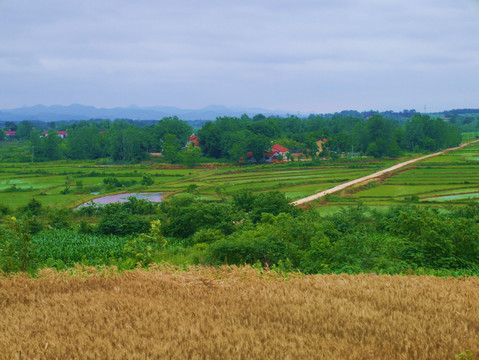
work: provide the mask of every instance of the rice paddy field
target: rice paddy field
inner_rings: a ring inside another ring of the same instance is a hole
[[[34,279],[22,274],[0,277],[0,359],[266,359],[474,359],[479,353],[479,308],[477,301],[479,282],[477,278],[439,278],[423,276],[329,275],[306,276],[291,274],[287,275],[266,270],[255,270],[250,267],[196,268],[183,272],[170,267],[160,267],[121,273],[112,268],[99,270],[77,267],[64,272],[45,269]]]
[[[418,162],[382,178],[375,182],[351,189],[346,190],[334,197],[328,205],[337,206],[354,203],[361,203],[378,208],[409,203],[420,205],[428,204],[433,206],[454,205],[461,205],[471,201],[477,201],[479,197],[479,143],[474,143],[464,148]]]
[[[307,164],[272,164],[248,166],[230,166],[223,164],[207,164],[191,169],[152,162],[130,165],[116,165],[104,162],[86,161],[59,161],[47,163],[2,163],[0,170],[0,202],[14,209],[25,205],[33,196],[45,206],[64,206],[75,207],[100,196],[118,193],[141,192],[162,192],[165,198],[183,195],[193,184],[195,196],[200,199],[217,200],[241,191],[259,192],[277,190],[283,192],[292,201],[302,198],[389,167],[409,159],[381,160],[357,158],[337,161],[325,161],[319,165]],[[464,148],[416,163],[385,176],[376,181],[329,196],[313,203],[321,214],[333,213],[340,207],[361,203],[379,209],[407,203],[426,204],[437,206],[461,204],[470,201],[476,201],[479,197],[479,142]],[[103,180],[109,177],[114,177],[126,185],[119,188],[106,187]],[[150,174],[155,184],[147,186],[141,184],[143,174]]]
[[[166,198],[173,196],[181,196],[191,184],[196,186],[195,195],[199,198],[209,200],[218,200],[240,191],[262,192],[272,190],[281,190],[292,201],[315,193],[346,181],[354,179],[388,167],[400,160],[355,159],[347,161],[335,162],[325,161],[322,165],[302,166],[295,164],[273,164],[250,166],[205,165],[192,169],[151,162],[131,165],[120,165],[104,164],[92,161],[60,161],[45,163],[3,163],[0,169],[0,202],[12,208],[23,206],[33,197],[46,206],[66,206],[75,207],[102,195],[126,192],[162,192]],[[104,178],[113,177],[128,185],[120,188],[105,188]],[[150,174],[155,184],[147,186],[141,184],[143,174]]]

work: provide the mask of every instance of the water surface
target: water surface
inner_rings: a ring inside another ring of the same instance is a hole
[[[104,196],[94,199],[80,206],[88,206],[92,204],[104,205],[105,204],[120,202],[127,202],[129,197],[135,197],[138,199],[142,199],[147,200],[153,202],[162,202],[162,193],[156,192],[154,193],[127,193],[119,194]]]

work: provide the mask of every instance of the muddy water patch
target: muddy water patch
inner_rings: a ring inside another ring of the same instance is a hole
[[[132,197],[136,198],[139,200],[146,200],[152,202],[162,202],[162,193],[155,192],[153,193],[127,193],[111,195],[104,196],[96,198],[84,204],[79,206],[80,207],[94,205],[103,205],[113,203],[121,202],[125,202],[129,201],[129,198]]]

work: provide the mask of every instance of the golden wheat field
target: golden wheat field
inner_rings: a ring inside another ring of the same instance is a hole
[[[23,275],[0,277],[0,359],[455,359],[457,354],[470,350],[473,356],[479,354],[479,278],[458,279],[409,276],[339,275],[306,276],[294,275],[287,277],[271,272],[258,271],[251,268],[200,268],[181,271],[165,267],[119,273],[115,269],[99,270],[80,268],[61,273],[44,269],[35,280]]]

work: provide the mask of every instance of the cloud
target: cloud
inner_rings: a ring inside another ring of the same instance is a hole
[[[411,91],[409,84],[417,82],[424,93],[440,108],[447,91],[439,84],[448,83],[448,98],[457,101],[459,107],[477,97],[479,91],[468,79],[477,72],[479,45],[469,39],[479,31],[479,14],[471,10],[474,2],[465,0],[437,0],[390,2],[375,0],[296,0],[192,1],[114,0],[72,2],[56,0],[8,0],[0,4],[0,81],[7,78],[9,88],[17,90],[2,99],[4,106],[42,102],[57,103],[78,102],[78,97],[88,104],[107,106],[124,105],[135,102],[141,105],[173,105],[187,107],[206,105],[210,103],[281,107],[287,104],[292,109],[322,111],[326,106],[324,101],[318,106],[318,96],[335,105],[339,104],[371,108],[372,104],[410,108],[422,93]],[[32,89],[22,97],[19,89],[24,86],[43,90],[36,92]],[[63,91],[67,80],[69,92]],[[436,101],[428,94],[438,94]],[[470,92],[465,99],[463,88]],[[25,74],[31,78],[25,84]]]

